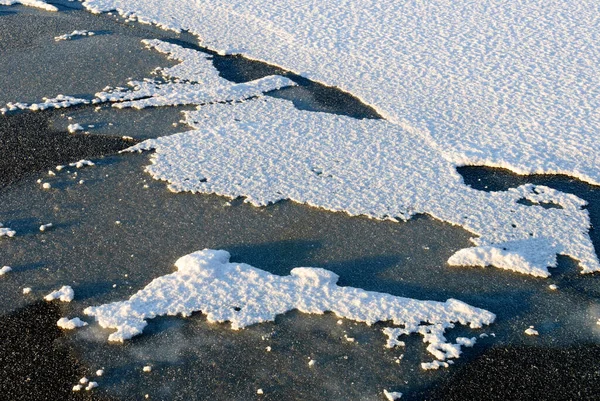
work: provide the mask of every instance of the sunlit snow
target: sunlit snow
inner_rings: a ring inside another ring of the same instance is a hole
[[[444,159],[435,148],[418,141],[398,125],[382,120],[359,120],[343,116],[297,110],[290,102],[271,98],[262,98],[227,106],[212,104],[185,113],[186,121],[195,130],[141,142],[128,151],[156,149],[147,171],[156,178],[168,181],[172,190],[220,194],[232,198],[243,196],[252,204],[260,206],[286,199],[352,215],[405,220],[418,213],[425,213],[446,222],[464,227],[475,235],[473,242],[477,247],[459,251],[449,259],[451,264],[482,266],[492,264],[498,267],[536,276],[549,276],[547,266],[556,266],[556,254],[568,255],[578,260],[583,273],[600,270],[597,256],[587,232],[590,226],[588,212],[583,208],[586,203],[578,197],[541,186],[525,185],[502,192],[482,192],[466,186],[452,164]],[[546,202],[556,203],[561,208],[544,208],[538,204]],[[533,205],[521,204],[522,199],[529,200]]]
[[[230,254],[226,251],[205,249],[182,257],[176,261],[177,272],[157,278],[126,301],[85,308],[84,313],[95,317],[102,327],[118,329],[108,337],[110,341],[123,341],[141,333],[147,324],[146,320],[162,315],[188,315],[201,310],[210,322],[230,322],[231,328],[235,330],[255,324],[274,320],[276,316],[295,309],[305,313],[320,314],[331,311],[340,317],[369,324],[381,321],[390,321],[396,326],[401,326],[402,334],[421,333],[430,353],[439,360],[459,357],[461,346],[473,346],[474,340],[458,338],[454,344],[447,341],[443,334],[446,329],[454,327],[454,323],[469,325],[472,330],[494,322],[495,315],[485,310],[473,307],[455,299],[449,299],[445,302],[423,301],[349,287],[337,286],[338,275],[325,269],[302,267],[292,269],[289,276],[278,276],[243,263],[229,263]]]

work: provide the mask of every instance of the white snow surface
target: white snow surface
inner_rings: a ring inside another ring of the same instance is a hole
[[[129,81],[130,88],[116,89],[100,92],[95,95],[98,100],[104,102],[115,102],[112,107],[121,108],[134,108],[139,109],[150,107],[201,104],[219,101],[220,102],[241,100],[260,95],[265,92],[295,85],[292,81],[287,78],[279,76],[269,76],[246,83],[234,84],[219,76],[218,72],[213,66],[208,54],[158,40],[144,40],[143,43],[159,52],[168,54],[169,59],[181,61],[178,65],[160,70],[164,80],[147,79],[143,81]]]
[[[11,5],[20,4],[26,6],[32,7],[54,12],[58,11],[58,8],[52,5],[48,4],[44,1],[40,0],[0,0],[0,5],[10,6]]]
[[[58,290],[54,291],[44,297],[44,300],[49,301],[55,300],[58,299],[63,302],[71,302],[74,298],[74,293],[73,289],[69,286],[63,286]]]
[[[127,149],[131,151],[155,150],[147,170],[155,178],[168,181],[171,190],[218,194],[233,198],[244,196],[247,202],[260,206],[286,199],[334,211],[344,211],[351,215],[363,215],[380,219],[405,220],[418,213],[424,213],[446,222],[464,227],[476,236],[472,241],[478,247],[460,251],[449,259],[452,264],[477,265],[493,264],[505,269],[544,277],[549,275],[547,267],[556,266],[556,254],[568,255],[578,260],[583,273],[599,271],[600,265],[587,232],[590,226],[589,216],[582,199],[547,187],[528,184],[501,192],[487,192],[475,190],[465,185],[453,166],[436,149],[421,141],[416,141],[411,134],[399,126],[384,120],[359,120],[343,116],[297,110],[290,102],[272,98],[261,98],[225,106],[217,104],[206,105],[185,114],[186,123],[194,130],[146,141]],[[555,203],[561,208],[543,208],[540,203]],[[529,200],[533,205],[524,205],[518,201]]]
[[[69,319],[65,317],[63,317],[57,321],[57,326],[63,329],[67,330],[71,330],[88,325],[88,323],[83,321],[78,317],[72,318],[74,319]]]
[[[222,53],[237,54],[264,61],[351,93],[373,107],[390,122],[398,124],[411,133],[412,142],[424,142],[435,148],[448,160],[457,165],[474,164],[509,168],[518,173],[563,173],[600,185],[600,149],[597,145],[600,133],[600,29],[598,1],[481,0],[475,3],[462,1],[338,0],[305,1],[287,0],[268,2],[255,0],[86,0],[83,6],[95,13],[117,10],[121,14],[177,31],[186,30],[197,35],[203,45]]]
[[[66,108],[82,104],[96,103],[98,101],[92,101],[85,99],[68,96],[60,94],[54,98],[46,99],[42,102],[29,104],[20,102],[8,102],[4,108],[0,108],[0,113],[4,114],[9,111],[23,110],[36,111],[40,111],[53,108],[54,109]]]
[[[0,268],[0,276],[2,276],[12,271],[12,268],[9,266],[2,266],[4,267]]]
[[[276,316],[294,309],[304,313],[321,314],[328,311],[347,319],[370,324],[380,321],[391,321],[396,326],[402,326],[403,334],[420,333],[428,345],[427,350],[439,359],[459,357],[462,339],[455,344],[448,343],[441,333],[458,323],[475,328],[490,324],[496,319],[493,313],[474,307],[455,299],[449,299],[445,302],[423,301],[349,287],[336,286],[339,277],[333,272],[319,268],[300,267],[292,269],[289,276],[278,276],[242,263],[229,263],[230,255],[227,251],[205,249],[182,257],[176,261],[177,272],[157,278],[126,301],[85,308],[84,313],[95,317],[102,327],[118,329],[108,337],[109,341],[123,341],[141,333],[147,324],[146,320],[162,315],[189,315],[196,311],[202,311],[210,322],[230,322],[232,329],[236,330],[255,324],[274,320]]]
[[[70,33],[54,37],[55,41],[61,41],[70,40],[74,38],[74,37],[85,36],[94,36],[96,32],[84,30],[75,30]]]
[[[400,392],[389,391],[384,389],[383,391],[384,395],[388,401],[394,401],[398,400],[402,397],[402,393]]]
[[[7,227],[4,227],[2,223],[0,223],[0,237],[13,237],[16,235],[16,231],[11,229]]]

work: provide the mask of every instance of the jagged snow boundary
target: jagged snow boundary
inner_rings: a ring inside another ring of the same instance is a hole
[[[483,165],[508,168],[518,173],[558,173],[570,175],[600,186],[600,149],[597,145],[600,139],[600,47],[596,45],[600,36],[597,0],[581,0],[577,2],[526,0],[513,4],[504,0],[481,0],[475,4],[463,1],[367,0],[362,1],[324,0],[316,2],[244,0],[177,0],[85,0],[84,7],[95,13],[116,10],[125,16],[177,31],[185,30],[197,35],[205,46],[225,54],[239,54],[274,65],[353,94],[374,108],[389,121],[399,124],[427,143],[456,165]]]
[[[438,360],[460,357],[461,346],[473,346],[474,339],[458,338],[455,344],[449,343],[443,335],[444,331],[458,323],[469,326],[474,329],[491,324],[495,319],[495,315],[488,311],[474,307],[455,299],[449,299],[445,302],[423,301],[349,287],[341,287],[336,284],[339,276],[325,269],[302,267],[292,269],[289,276],[278,276],[243,263],[229,263],[230,255],[227,251],[206,249],[183,256],[175,262],[178,271],[155,279],[128,300],[86,308],[83,313],[94,317],[102,327],[118,329],[107,337],[109,341],[122,342],[142,333],[147,324],[146,320],[163,315],[188,315],[201,310],[207,317],[207,322],[230,322],[232,330],[237,330],[255,324],[274,320],[278,316],[294,309],[304,313],[319,314],[331,311],[340,317],[372,325],[379,321],[390,321],[402,331],[384,332],[388,337],[420,333],[428,345],[427,350]]]
[[[54,12],[58,11],[58,8],[52,5],[48,4],[44,1],[40,0],[0,0],[0,5],[8,6],[12,5],[19,4],[26,6],[42,9],[48,11]]]
[[[170,190],[220,194],[233,198],[241,196],[254,205],[260,206],[286,199],[334,211],[344,211],[351,215],[364,215],[375,218],[405,220],[418,213],[425,213],[443,221],[462,226],[476,235],[473,239],[476,248],[460,251],[449,260],[451,264],[476,265],[493,264],[498,267],[541,277],[550,276],[547,267],[556,266],[556,254],[568,255],[578,260],[583,273],[600,271],[600,265],[587,232],[590,226],[588,213],[583,207],[587,203],[576,196],[545,187],[528,184],[502,192],[482,192],[466,186],[452,164],[448,162],[434,149],[419,141],[397,125],[381,120],[358,120],[344,116],[296,110],[290,102],[272,98],[262,98],[225,107],[217,104],[207,105],[185,114],[185,122],[195,130],[141,142],[126,151],[155,150],[147,170],[154,178],[168,181]],[[555,203],[560,208],[544,208],[541,203]],[[533,205],[520,204],[524,198]]]

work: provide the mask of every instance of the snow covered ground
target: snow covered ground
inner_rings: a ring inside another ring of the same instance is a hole
[[[110,16],[74,16],[96,22],[67,29],[49,28],[43,51],[64,55],[80,47],[88,53],[132,34],[127,46],[151,47],[138,55],[100,53],[114,61],[123,55],[123,66],[108,74],[103,61],[88,59],[100,67],[95,75],[82,58],[72,73],[92,77],[98,86],[55,92],[49,76],[24,97],[6,98],[6,122],[17,109],[45,111],[51,123],[63,130],[80,124],[71,136],[98,132],[143,141],[119,156],[89,161],[66,160],[0,191],[1,219],[17,235],[0,240],[10,272],[0,282],[6,300],[0,306],[4,313],[68,284],[71,291],[63,316],[81,316],[84,309],[104,326],[119,329],[110,337],[123,340],[146,329],[125,357],[105,343],[108,333],[89,321],[63,321],[63,327],[81,327],[67,335],[91,368],[109,367],[98,388],[126,398],[141,390],[140,366],[154,366],[148,373],[171,377],[173,365],[186,364],[186,377],[193,369],[205,369],[203,351],[222,369],[240,374],[225,355],[201,349],[229,345],[232,359],[249,342],[261,345],[248,356],[251,375],[217,396],[218,374],[204,390],[192,384],[171,389],[158,379],[147,391],[224,397],[271,392],[258,348],[277,356],[297,341],[303,369],[287,365],[284,391],[319,388],[313,396],[384,398],[398,390],[409,398],[411,389],[428,385],[437,377],[419,370],[448,366],[465,345],[488,346],[496,341],[530,344],[594,342],[598,340],[597,276],[590,274],[600,269],[590,230],[596,206],[573,194],[542,185],[524,184],[492,192],[469,187],[455,168],[466,163],[508,167],[517,173],[564,173],[598,185],[596,160],[598,49],[589,42],[598,35],[592,8],[547,4],[543,11],[532,0],[513,7],[491,0],[472,8],[452,3],[351,3],[339,1],[261,6],[248,2],[180,2],[88,0],[83,5],[92,12],[118,10],[129,22]],[[297,95],[317,85],[293,73],[348,91],[376,110],[385,119],[361,119],[310,110],[320,99],[298,99]],[[218,53],[238,53],[282,67],[235,83],[224,80]],[[397,328],[385,328],[389,345],[405,343],[406,351],[384,349],[380,322],[373,327],[337,325],[332,317],[289,313],[294,309],[309,313],[333,312],[339,316],[370,324],[391,319]],[[346,362],[366,353],[372,356],[352,368],[374,372],[361,379],[349,372],[333,374]],[[333,338],[341,338],[356,349],[335,364]],[[186,35],[139,26],[136,20],[199,35],[202,51]],[[53,40],[75,29],[102,33],[73,41]],[[320,389],[319,368],[334,380],[335,389]],[[209,323],[194,316],[186,319],[154,318],[160,315],[189,315],[200,310]],[[194,105],[181,116],[157,106]],[[330,340],[310,336],[303,322],[310,322]],[[184,357],[181,341],[199,345],[199,351]],[[132,380],[126,386],[115,381],[110,366]],[[246,333],[225,334],[227,326],[209,324],[227,321]],[[464,329],[492,323],[494,313],[499,318],[480,334]],[[225,251],[194,252],[204,248],[228,250],[236,261],[230,264]],[[288,337],[276,346],[272,340],[281,329]],[[142,169],[150,157],[146,171],[169,185],[151,181]],[[429,346],[420,348],[411,333],[418,333]],[[461,268],[449,266],[493,266],[506,270]],[[436,356],[436,362],[414,350],[421,348]],[[125,33],[117,28],[124,23],[135,25]],[[538,336],[524,335],[532,324]],[[574,258],[577,268],[557,254]],[[393,313],[383,305],[399,303]],[[177,273],[168,268],[179,258]],[[52,230],[38,230],[52,220]],[[180,41],[154,40],[171,36]],[[324,267],[291,269],[299,265]]]

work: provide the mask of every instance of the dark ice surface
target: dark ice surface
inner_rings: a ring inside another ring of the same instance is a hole
[[[199,400],[383,400],[382,389],[404,392],[403,399],[593,399],[597,392],[600,297],[599,275],[580,275],[576,263],[563,256],[550,279],[534,278],[496,269],[448,267],[446,260],[454,251],[470,245],[468,232],[423,215],[401,224],[350,216],[283,201],[262,209],[214,195],[175,194],[144,172],[149,154],[115,154],[133,142],[120,138],[126,135],[137,140],[176,133],[186,129],[180,122],[182,108],[123,110],[85,106],[70,109],[0,116],[0,222],[17,231],[15,238],[0,238],[0,265],[11,265],[14,271],[0,278],[0,384],[0,399],[120,399]],[[383,322],[369,327],[326,314],[319,316],[291,312],[268,323],[233,332],[226,324],[209,324],[200,312],[188,318],[161,317],[151,320],[143,335],[121,345],[107,343],[108,330],[102,329],[81,313],[86,306],[126,299],[153,279],[173,271],[173,263],[183,255],[204,248],[227,249],[233,259],[283,276],[296,266],[324,267],[340,275],[340,284],[420,299],[445,300],[452,297],[497,313],[497,322],[479,331],[457,326],[447,337],[487,335],[445,371],[422,371],[418,363],[432,360],[418,335],[407,338],[406,349],[384,349]],[[36,101],[62,93],[90,98],[106,85],[124,85],[129,78],[147,78],[155,67],[172,65],[164,56],[142,48],[141,38],[171,39],[201,50],[191,38],[105,15],[96,16],[72,9],[77,3],[64,2],[58,14],[21,7],[0,7],[0,107],[7,101]],[[592,222],[598,222],[599,189],[564,177],[519,176],[491,168],[460,168],[466,183],[480,190],[502,190],[528,182],[543,183],[587,199]],[[348,114],[356,117],[377,118],[371,109],[342,92],[295,77],[301,86],[269,94],[293,101],[298,108]],[[275,68],[240,58],[215,56],[214,63],[224,77],[238,82],[262,76]],[[40,298],[63,285],[72,285],[76,299],[69,304],[41,303]],[[74,393],[70,390],[81,376],[92,378],[100,367],[106,372],[93,392]],[[84,318],[90,325],[72,332],[61,332],[54,323],[62,316]],[[97,166],[80,169],[68,168],[50,176],[47,169],[84,158],[92,159]],[[53,38],[76,29],[99,31],[100,35],[56,43]],[[67,134],[67,124],[81,123],[89,134]],[[533,324],[541,335],[529,338],[522,332]],[[39,232],[40,224],[54,223],[50,231]],[[22,288],[32,287],[32,294],[22,295]],[[38,179],[53,186],[44,191]],[[597,230],[590,233],[598,248]],[[141,370],[146,364],[153,368],[149,374]],[[556,292],[547,287],[552,283],[559,285]]]

